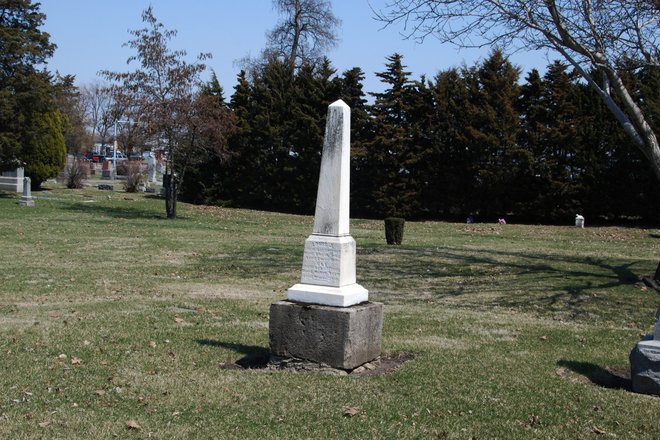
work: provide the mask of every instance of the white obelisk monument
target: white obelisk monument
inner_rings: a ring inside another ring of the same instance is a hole
[[[356,283],[356,244],[349,232],[350,160],[350,109],[343,101],[339,100],[329,106],[318,188],[313,232],[305,243],[301,282],[288,289],[288,299],[293,301],[343,307],[354,305],[368,300],[368,291]]]
[[[313,231],[305,242],[301,281],[288,290],[287,299],[270,305],[269,337],[272,359],[279,357],[297,358],[329,365],[335,368],[351,370],[380,356],[383,315],[383,304],[368,301],[368,291],[356,282],[356,244],[349,232],[350,156],[350,108],[340,99],[329,106],[325,133]]]

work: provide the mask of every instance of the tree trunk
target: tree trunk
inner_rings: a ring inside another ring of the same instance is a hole
[[[165,189],[165,194],[166,212],[167,218],[172,219],[176,218],[176,201],[177,195],[176,180],[174,175],[170,173],[163,175],[163,185]]]
[[[656,281],[660,282],[660,262],[659,262],[655,273],[654,278]]]

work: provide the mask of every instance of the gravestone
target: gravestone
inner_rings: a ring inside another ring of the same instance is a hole
[[[152,153],[150,153],[147,160],[147,171],[148,181],[152,183],[156,183],[156,162],[155,158]]]
[[[89,174],[91,175],[95,175],[96,173],[96,165],[94,162],[90,161],[89,164]]]
[[[660,396],[660,307],[656,313],[656,322],[653,334],[646,337],[636,345],[630,354],[631,378],[633,391],[638,393],[656,395]]]
[[[23,192],[22,196],[19,201],[19,205],[22,206],[32,207],[36,205],[33,198],[31,195],[31,181],[30,177],[24,177],[23,182]]]
[[[313,233],[305,240],[301,282],[288,289],[287,300],[272,304],[270,310],[269,334],[271,354],[275,356],[301,358],[347,370],[355,368],[380,356],[383,315],[383,304],[368,301],[368,291],[356,282],[356,244],[349,231],[350,149],[350,109],[341,99],[329,106],[327,118],[316,204]]]
[[[104,161],[102,165],[102,173],[101,178],[107,180],[108,180],[112,179],[113,175],[113,165],[111,161]]]
[[[6,171],[0,172],[0,191],[7,191],[12,192],[19,193],[23,192],[24,168],[21,167],[13,170]]]

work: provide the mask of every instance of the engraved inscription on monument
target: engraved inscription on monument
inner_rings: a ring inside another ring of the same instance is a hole
[[[355,283],[355,241],[350,237],[344,237],[330,241],[329,239],[322,239],[313,236],[306,240],[305,245],[303,267],[301,281],[302,283],[326,286],[339,287],[350,284]]]

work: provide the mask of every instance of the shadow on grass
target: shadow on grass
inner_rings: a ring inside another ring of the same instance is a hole
[[[19,193],[0,192],[0,199],[17,199]]]
[[[200,345],[224,348],[246,355],[233,363],[245,369],[251,369],[266,368],[270,355],[269,349],[263,347],[246,345],[237,343],[225,342],[212,339],[199,339],[195,341]]]
[[[622,389],[631,391],[632,387],[629,368],[627,367],[605,368],[591,363],[565,360],[561,360],[556,363],[562,367],[566,368],[586,378],[591,383],[595,385],[610,389]]]
[[[411,301],[410,291],[416,287],[437,299],[466,296],[476,293],[486,293],[490,305],[541,310],[566,309],[576,317],[588,312],[582,306],[587,303],[592,307],[598,304],[605,305],[609,299],[607,293],[622,285],[634,285],[641,279],[633,270],[640,260],[624,261],[577,255],[573,256],[520,251],[498,251],[491,248],[471,249],[445,247],[433,249],[378,249],[374,252],[362,252],[359,271],[365,284],[377,284],[385,280],[393,284],[387,287],[386,298]]]
[[[152,219],[167,220],[164,207],[162,213],[156,213],[154,210],[144,209],[137,207],[129,207],[125,206],[119,207],[110,206],[99,204],[90,204],[78,202],[65,209],[73,211],[88,213],[94,215],[102,215],[113,218],[132,219]],[[182,216],[177,216],[177,219],[184,220],[188,218]]]

